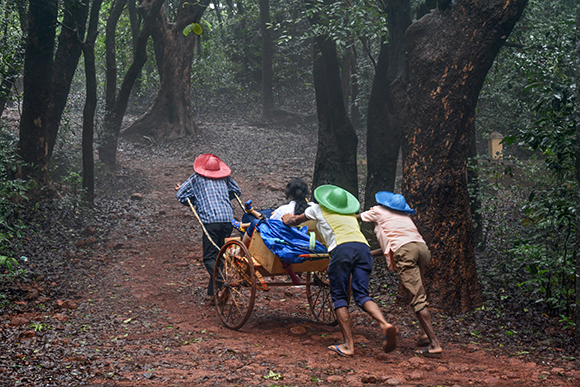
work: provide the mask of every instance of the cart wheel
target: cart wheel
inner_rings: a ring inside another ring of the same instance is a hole
[[[238,329],[242,327],[248,319],[252,311],[254,305],[256,293],[256,281],[254,263],[246,247],[240,241],[232,240],[225,243],[218,255],[214,271],[213,284],[215,305],[220,319],[225,326],[231,329]]]
[[[330,288],[327,273],[326,271],[322,272],[308,272],[306,279],[306,288],[307,296],[311,312],[317,320],[330,325],[336,325],[338,322],[333,306],[330,293]]]

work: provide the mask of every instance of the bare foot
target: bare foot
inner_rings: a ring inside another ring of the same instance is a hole
[[[396,328],[392,325],[389,324],[389,325],[383,333],[382,347],[386,354],[387,353],[392,352],[396,347],[396,340],[397,332]]]

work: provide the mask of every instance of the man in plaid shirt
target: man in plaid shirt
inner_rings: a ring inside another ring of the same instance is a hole
[[[231,171],[229,167],[215,155],[207,153],[198,156],[194,162],[194,174],[178,187],[176,197],[183,205],[189,205],[187,198],[196,207],[199,217],[211,239],[220,247],[225,243],[225,238],[229,237],[233,229],[231,222],[233,218],[233,210],[230,200],[242,194],[236,182],[230,177]],[[210,276],[207,292],[206,302],[210,302],[213,295],[213,276],[215,264],[219,251],[204,233],[202,241],[204,264]]]

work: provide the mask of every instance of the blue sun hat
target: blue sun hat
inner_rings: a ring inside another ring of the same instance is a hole
[[[410,208],[408,204],[407,204],[403,195],[398,194],[388,191],[379,191],[375,196],[376,202],[393,210],[394,210],[410,214],[415,214],[415,210]]]
[[[356,197],[342,188],[332,185],[321,185],[314,192],[314,196],[318,203],[331,211],[341,214],[353,214],[359,211],[360,207],[360,203]]]

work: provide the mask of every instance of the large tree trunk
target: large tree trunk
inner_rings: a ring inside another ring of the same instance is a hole
[[[451,313],[469,311],[481,302],[474,255],[474,235],[466,179],[466,167],[469,144],[469,129],[474,119],[477,99],[485,77],[497,54],[527,4],[527,0],[491,0],[483,2],[470,0],[457,0],[423,17],[408,28],[406,36],[408,57],[408,103],[404,118],[401,122],[405,139],[403,146],[404,167],[403,192],[411,206],[417,210],[417,224],[433,254],[432,262],[427,274],[427,282],[433,304]]]
[[[82,50],[80,43],[80,39],[84,38],[89,7],[89,1],[80,2],[70,1],[65,1],[64,6],[64,14],[60,33],[58,39],[58,47],[55,56],[54,67],[54,71],[52,79],[52,94],[49,106],[49,112],[47,125],[48,131],[48,157],[51,158],[55,144],[63,112],[66,105],[70,90],[71,85],[79,60]]]
[[[273,69],[272,71],[274,49],[273,47],[271,28],[267,27],[270,22],[270,13],[269,0],[259,0],[260,12],[260,20],[262,39],[262,90],[263,118],[267,121],[271,121],[273,117],[274,107],[273,82]]]
[[[78,38],[84,34],[88,8],[87,3],[78,4],[70,1],[65,4],[64,15],[55,59],[53,59],[57,5],[55,1],[31,1],[29,8],[29,32],[25,56],[25,63],[23,115],[21,121],[19,151],[22,158],[30,165],[22,170],[23,174],[32,178],[43,187],[49,183],[48,168],[60,124],[60,120],[69,94],[71,84],[81,51]]]
[[[126,110],[130,94],[135,81],[139,75],[143,66],[146,62],[147,58],[147,42],[151,33],[151,29],[154,24],[164,0],[152,0],[149,2],[145,0],[141,4],[144,15],[142,27],[138,35],[137,41],[134,46],[135,54],[132,62],[123,80],[118,96],[115,98],[116,89],[109,84],[115,84],[116,72],[108,66],[114,66],[114,61],[111,60],[111,55],[107,54],[107,63],[106,112],[103,121],[103,129],[101,141],[99,148],[99,158],[105,165],[106,169],[113,170],[116,166],[116,154],[119,134],[124,114]],[[109,39],[109,33],[114,35],[116,23],[107,24],[107,39]]]
[[[82,162],[83,168],[82,181],[82,185],[86,202],[92,205],[94,201],[94,161],[93,152],[94,130],[94,118],[97,102],[97,87],[94,46],[98,32],[98,24],[99,16],[102,0],[94,0],[92,5],[88,31],[86,41],[82,44],[85,66],[86,90],[86,99],[83,114],[82,149]]]
[[[128,0],[115,0],[109,14],[106,22],[105,33],[105,57],[106,71],[105,94],[105,108],[107,112],[113,110],[116,101],[117,85],[116,47],[115,46],[116,26],[127,1]],[[136,57],[136,43],[134,43],[133,55]],[[137,36],[133,36],[134,41],[138,40],[138,33]]]
[[[374,198],[376,193],[383,190],[394,191],[398,158],[401,141],[401,128],[399,122],[400,107],[404,105],[406,96],[404,92],[406,54],[404,44],[404,35],[411,22],[409,0],[389,0],[386,5],[386,9],[389,28],[389,44],[382,44],[369,100],[367,126],[367,165],[368,171],[365,192],[365,202],[363,206],[367,209],[376,203]]]
[[[576,160],[575,164],[576,168],[576,179],[580,188],[580,7],[578,7],[576,14],[576,92],[577,90],[576,99]],[[576,291],[575,295],[576,305],[575,314],[576,332],[576,347],[578,352],[580,352],[580,246],[580,211],[576,211],[576,247],[575,251],[576,257]],[[577,203],[577,209],[580,208],[580,203]],[[579,194],[576,198],[580,198]]]
[[[177,19],[175,23],[169,23],[163,12],[160,13],[161,17],[154,28],[158,31],[152,36],[156,39],[162,37],[163,57],[161,66],[161,84],[153,104],[148,111],[123,132],[123,136],[144,136],[178,138],[193,134],[199,130],[193,119],[190,91],[191,67],[194,51],[195,41],[193,36],[184,36],[183,31],[188,24],[199,22],[210,0],[193,3],[183,0],[179,8]]]
[[[29,7],[29,24],[27,42],[25,53],[23,109],[20,126],[19,153],[22,158],[27,164],[22,169],[22,175],[33,179],[42,186],[48,184],[48,166],[49,162],[48,139],[48,107],[51,96],[51,82],[53,71],[53,54],[55,42],[58,6],[57,0],[30,0]]]
[[[342,187],[358,197],[358,182],[356,158],[358,138],[347,115],[342,94],[338,59],[334,42],[325,36],[320,36],[315,38],[313,74],[319,126],[318,137],[318,147],[313,178],[313,186],[315,187],[325,184],[332,184]]]

